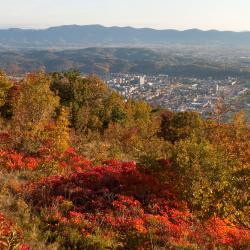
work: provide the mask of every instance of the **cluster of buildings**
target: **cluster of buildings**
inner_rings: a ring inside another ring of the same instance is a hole
[[[189,110],[196,111],[204,115],[208,115],[214,112],[218,102],[223,99],[223,103],[230,103],[236,98],[245,93],[249,88],[242,86],[238,80],[234,78],[218,79],[209,78],[207,79],[189,78],[177,77],[170,77],[167,75],[158,75],[154,76],[117,73],[112,73],[104,77],[104,79],[110,88],[118,92],[127,99],[131,98],[144,100],[153,105],[170,109],[174,111],[184,111]]]

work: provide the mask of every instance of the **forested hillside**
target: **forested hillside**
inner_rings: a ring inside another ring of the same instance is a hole
[[[200,51],[196,49],[190,50],[186,48],[175,50],[163,49],[131,48],[100,48],[96,47],[77,50],[65,50],[61,51],[55,50],[27,50],[13,51],[5,50],[0,53],[0,65],[9,75],[18,75],[41,70],[48,72],[71,70],[75,68],[86,74],[94,73],[99,75],[103,75],[107,73],[130,73],[155,75],[160,74],[166,74],[170,76],[183,77],[193,77],[202,78],[213,77],[217,79],[232,77],[250,79],[250,74],[249,59],[242,59],[241,54],[249,54],[249,50],[245,50],[241,53],[236,51],[218,49],[210,50],[206,48],[202,50],[204,54],[200,55]]]
[[[82,77],[78,71],[57,72],[48,74],[44,72],[29,74],[21,81],[12,81],[2,70],[0,76],[0,249],[98,249],[236,249],[249,249],[250,242],[249,199],[250,147],[250,128],[242,113],[237,113],[227,125],[222,122],[220,109],[205,120],[199,114],[192,112],[175,113],[161,108],[154,108],[144,102],[131,100],[125,101],[120,95],[110,90],[97,76]]]

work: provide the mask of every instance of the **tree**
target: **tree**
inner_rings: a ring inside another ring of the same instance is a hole
[[[127,113],[124,100],[119,94],[115,92],[111,92],[104,100],[104,107],[101,117],[103,124],[103,129],[109,128],[108,127],[111,122],[114,123],[124,123],[127,118]]]
[[[60,73],[56,72],[52,74],[52,79],[51,88],[60,98],[60,102],[62,106],[64,106],[69,107],[72,102],[74,101],[74,97],[73,92],[74,84],[81,76],[79,71],[73,70],[74,71],[69,71]]]
[[[65,106],[70,108],[70,117],[71,125],[77,132],[84,133],[89,130],[101,130],[103,125],[102,122],[102,118],[104,105],[104,101],[110,93],[106,85],[96,76],[92,75],[85,77],[81,76],[79,72],[75,71],[70,72],[66,72],[62,74],[54,74],[53,77],[52,87],[53,91],[59,94],[61,101],[61,105]]]
[[[100,115],[102,110],[103,110],[104,100],[107,96],[109,92],[106,85],[96,76],[89,76],[86,78],[81,78],[76,81],[73,85],[73,93],[74,99],[72,103],[72,120],[74,127],[77,131],[87,131],[88,129],[95,130],[102,130],[102,124]],[[86,113],[86,110],[90,111],[88,117],[84,117],[83,114]],[[88,118],[88,120],[85,119]]]
[[[161,137],[162,135],[165,140],[168,140],[174,143],[182,139],[185,139],[191,136],[193,132],[201,129],[203,125],[203,121],[199,114],[194,112],[186,112],[172,113],[168,111],[167,111],[162,114],[161,131]]]
[[[70,143],[70,132],[69,123],[70,125],[68,118],[69,114],[68,110],[64,107],[62,109],[61,107],[60,113],[55,122],[50,128],[48,132],[48,139],[51,144],[50,146],[57,152],[61,153],[63,152],[69,147]]]
[[[159,135],[162,137],[166,140],[170,139],[171,129],[171,124],[174,114],[173,112],[169,110],[165,110],[161,115],[161,124],[160,131]]]
[[[180,195],[184,200],[188,201],[191,210],[203,218],[210,218],[214,216],[218,216],[224,219],[229,219],[230,221],[239,222],[245,225],[249,226],[249,222],[244,214],[246,214],[246,210],[249,205],[247,197],[249,181],[247,181],[249,174],[249,164],[247,169],[247,167],[236,154],[229,151],[227,144],[215,144],[203,138],[193,137],[177,142],[172,159],[173,165],[173,171],[177,174],[177,178],[174,180],[174,184]]]
[[[150,105],[143,101],[135,101],[130,99],[126,104],[126,106],[128,114],[129,117],[132,122],[137,121],[135,122],[145,123],[149,122],[151,118],[152,107]]]
[[[0,108],[4,105],[6,100],[7,94],[9,90],[13,85],[13,83],[7,76],[4,72],[0,70]]]
[[[12,135],[14,146],[20,149],[33,152],[37,150],[40,145],[45,138],[43,133],[46,125],[49,123],[56,108],[59,104],[59,99],[50,89],[51,79],[43,73],[41,73],[28,75],[22,82],[20,91],[17,97],[13,101],[13,115],[11,123],[12,127]]]

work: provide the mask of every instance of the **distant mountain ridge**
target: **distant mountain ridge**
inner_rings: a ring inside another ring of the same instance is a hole
[[[197,29],[193,29],[181,31],[171,29],[163,30],[159,30],[148,28],[116,27],[106,27],[99,25],[67,25],[65,26],[52,27],[47,29],[17,29],[19,28],[3,29],[0,30],[0,47],[15,47],[19,48],[32,47],[84,47],[100,45],[105,46],[148,46],[146,45],[157,46],[177,44],[184,45],[215,45],[222,46],[226,45],[249,46],[250,42],[250,32],[243,32],[223,31],[213,30],[205,31]]]

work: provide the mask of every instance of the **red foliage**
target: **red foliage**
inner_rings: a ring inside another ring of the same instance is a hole
[[[4,249],[10,249],[8,245],[10,243],[8,243],[12,237],[13,230],[15,230],[17,234],[18,240],[19,242],[16,243],[22,243],[22,233],[20,230],[14,229],[12,223],[6,219],[2,213],[0,213],[0,249],[6,250]],[[30,247],[26,244],[21,244],[18,249],[21,250],[30,250]],[[16,247],[15,249],[17,249]]]
[[[221,246],[240,248],[250,244],[250,236],[249,231],[239,228],[218,218],[214,218],[204,222],[197,221],[195,217],[190,213],[185,202],[179,201],[171,186],[162,183],[150,174],[147,170],[133,162],[124,163],[113,160],[104,162],[102,166],[92,167],[90,162],[76,153],[74,149],[70,148],[60,155],[48,147],[41,148],[36,156],[29,156],[13,150],[0,150],[0,165],[9,170],[16,170],[25,169],[34,170],[42,165],[51,163],[52,161],[57,163],[59,169],[68,175],[53,176],[43,179],[24,188],[24,194],[33,205],[36,210],[42,212],[43,219],[54,232],[60,226],[77,227],[83,236],[91,235],[97,228],[110,229],[124,239],[130,239],[131,234],[143,239],[142,247],[147,248],[151,244],[149,238],[161,245],[176,245],[189,247],[193,244],[209,249]],[[0,213],[0,231],[3,235],[7,235],[11,232],[10,225],[3,222],[3,217]],[[174,180],[175,176],[172,170],[171,161],[166,160],[159,162],[169,173],[169,177]],[[26,245],[22,245],[22,250],[30,249]]]
[[[24,153],[16,151],[12,149],[0,149],[0,162],[1,166],[8,170],[19,170],[23,169],[32,170],[36,170],[39,166],[53,162],[58,162],[58,167],[62,169],[66,169],[70,172],[82,172],[85,168],[90,166],[91,163],[83,157],[77,154],[74,149],[70,148],[64,152],[65,153],[60,154],[46,147],[41,148],[36,156],[29,156]]]
[[[38,166],[39,162],[39,161],[37,158],[25,155],[13,150],[0,150],[0,163],[2,167],[4,167],[9,170],[28,169],[32,170],[36,168]]]
[[[170,193],[167,186],[161,184],[158,180],[142,171],[142,168],[138,166],[133,162],[129,163],[123,163],[115,161],[107,161],[103,166],[95,167],[86,166],[83,172],[79,173],[75,173],[68,176],[55,176],[44,179],[30,186],[28,191],[30,200],[38,211],[46,211],[44,219],[49,226],[54,230],[63,225],[70,226],[77,225],[81,233],[86,236],[95,232],[96,228],[111,228],[120,235],[124,235],[123,239],[129,239],[129,235],[134,234],[144,239],[143,247],[149,247],[150,241],[146,240],[149,236],[161,245],[170,244],[184,246],[189,246],[196,244],[209,248],[223,245],[226,246],[238,247],[246,244],[250,244],[249,232],[227,224],[223,221],[217,218],[203,223],[197,221],[188,210],[185,203],[177,200],[174,194]],[[67,201],[72,202],[73,206],[66,213],[62,208]],[[75,154],[74,151],[67,153]]]
[[[233,246],[237,249],[242,249],[242,243],[247,244],[249,247],[250,243],[250,233],[248,229],[240,229],[236,227],[231,223],[229,221],[225,221],[215,217],[207,221],[204,226],[206,231],[211,238],[223,245],[232,246]]]
[[[22,244],[19,248],[19,250],[30,250],[30,247],[26,244]]]
[[[11,226],[10,222],[7,221],[2,213],[0,213],[0,235],[2,236],[6,236],[10,234],[11,232]]]
[[[46,145],[39,150],[38,155],[42,162],[48,162],[53,161],[57,162],[59,167],[62,169],[66,169],[71,172],[83,172],[83,170],[91,165],[91,162],[89,161],[84,157],[76,153],[76,151],[72,148],[68,148],[65,152],[61,153],[59,153],[51,148],[50,145]]]

